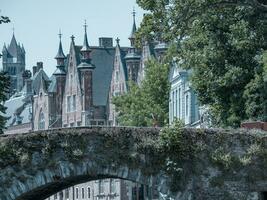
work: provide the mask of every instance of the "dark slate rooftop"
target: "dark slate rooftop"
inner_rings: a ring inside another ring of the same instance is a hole
[[[55,58],[58,59],[62,59],[66,58],[63,51],[62,46],[61,40],[60,39],[58,52]]]
[[[115,47],[108,47],[90,46],[91,51],[91,63],[96,67],[93,71],[93,104],[96,106],[105,106],[107,105],[109,90],[110,85],[112,76],[112,72],[114,63],[115,53]],[[80,64],[81,60],[81,56],[80,51],[82,47],[83,46],[75,46],[78,64]],[[128,48],[121,48],[124,56]]]
[[[23,49],[21,48],[19,44],[17,44],[17,42],[15,38],[14,34],[13,34],[10,44],[7,49],[10,57],[18,57],[18,53],[21,54],[21,53],[25,53],[24,46]]]
[[[30,79],[32,79],[32,83],[33,91],[34,94],[38,94],[40,89],[41,79],[42,78],[44,78],[42,79],[46,81],[44,82],[49,82],[49,78],[46,73],[45,73],[43,69],[41,69]]]
[[[92,64],[94,64],[96,68],[93,71],[93,104],[96,105],[101,105],[105,106],[107,103],[109,91],[110,84],[112,76],[112,72],[114,63],[115,52],[115,48],[107,48],[91,47],[92,50],[91,55],[92,60]]]

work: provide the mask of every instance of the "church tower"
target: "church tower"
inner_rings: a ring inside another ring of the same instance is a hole
[[[128,39],[130,40],[130,44],[131,46],[129,47],[127,55],[125,57],[126,64],[127,68],[128,76],[128,80],[133,80],[131,81],[137,82],[138,72],[139,67],[140,65],[140,61],[141,57],[137,51],[136,47],[135,46],[135,35],[136,31],[135,14],[135,9],[133,12],[133,25],[131,33]]]
[[[7,72],[7,73],[10,77],[11,84],[10,87],[10,92],[9,96],[21,90],[23,86],[23,79],[22,75],[25,70],[25,51],[23,45],[18,44],[15,37],[14,32],[9,46],[4,45],[2,52],[3,56],[2,64],[3,66],[3,71]]]

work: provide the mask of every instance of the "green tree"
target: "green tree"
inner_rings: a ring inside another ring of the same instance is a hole
[[[220,126],[229,126],[238,127],[241,121],[248,119],[262,119],[265,115],[263,111],[266,107],[266,97],[263,91],[263,66],[262,58],[263,53],[267,48],[267,10],[266,12],[264,1],[253,1],[191,0],[186,1],[178,0],[138,0],[139,5],[150,12],[146,18],[150,20],[143,21],[137,35],[139,40],[143,37],[154,38],[158,36],[157,32],[160,31],[160,37],[164,40],[176,44],[177,50],[171,55],[181,61],[181,67],[188,69],[193,69],[191,81],[201,103],[209,105],[212,115],[215,116],[215,122]],[[261,86],[257,85],[261,82]]]
[[[0,16],[0,24],[5,23],[9,23],[10,21],[10,19],[8,17],[4,16]]]
[[[6,93],[7,94],[9,90],[9,76],[4,72],[0,72],[0,89],[1,87],[0,94],[0,134],[3,134],[3,130],[5,127],[6,122],[7,118],[7,117],[4,116],[5,112],[7,108],[4,105],[4,103],[7,99]]]
[[[135,83],[131,82],[128,83],[128,92],[120,96],[114,97],[113,100],[116,110],[118,114],[118,120],[121,125],[132,126],[162,126],[167,123],[168,117],[168,98],[169,86],[168,77],[169,69],[168,65],[160,63],[154,59],[150,59],[146,64],[145,74],[145,78],[139,88]]]
[[[0,89],[1,87],[0,94],[0,134],[3,134],[3,130],[5,127],[6,122],[7,118],[4,115],[7,108],[4,106],[4,102],[7,100],[7,96],[6,95],[9,91],[9,78],[6,73],[2,72],[0,72]],[[10,22],[9,18],[4,16],[0,16],[0,24],[4,23],[8,23]],[[0,53],[0,57],[1,59],[1,55]]]

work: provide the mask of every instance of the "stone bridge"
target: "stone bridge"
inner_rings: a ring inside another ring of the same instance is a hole
[[[166,195],[166,199],[197,200],[229,200],[233,199],[244,200],[254,200],[266,198],[267,184],[267,133],[258,131],[234,130],[219,130],[185,129],[176,132],[171,130],[163,137],[159,136],[160,130],[156,128],[130,128],[120,127],[114,128],[108,127],[56,129],[15,135],[4,135],[0,137],[0,200],[35,200],[43,199],[67,187],[87,181],[105,178],[118,178],[125,179],[156,187],[161,193]]]

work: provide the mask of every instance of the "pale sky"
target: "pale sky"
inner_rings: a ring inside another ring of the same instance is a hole
[[[136,22],[139,27],[144,11],[138,7],[134,0],[0,0],[0,15],[7,16],[11,19],[11,23],[0,25],[0,50],[2,50],[4,43],[10,44],[14,26],[16,40],[24,45],[26,53],[26,68],[29,69],[39,61],[44,62],[44,69],[50,77],[56,68],[56,61],[54,58],[57,52],[59,40],[58,33],[60,28],[62,33],[62,44],[65,55],[69,52],[70,40],[72,33],[75,37],[75,45],[82,45],[83,41],[84,30],[83,25],[86,19],[88,26],[87,31],[88,35],[89,45],[95,46],[98,45],[98,37],[113,37],[113,39],[119,37],[121,46],[129,46],[128,37],[131,31],[133,20],[131,15],[134,6],[136,11]],[[0,68],[2,68],[2,59],[0,59]]]

